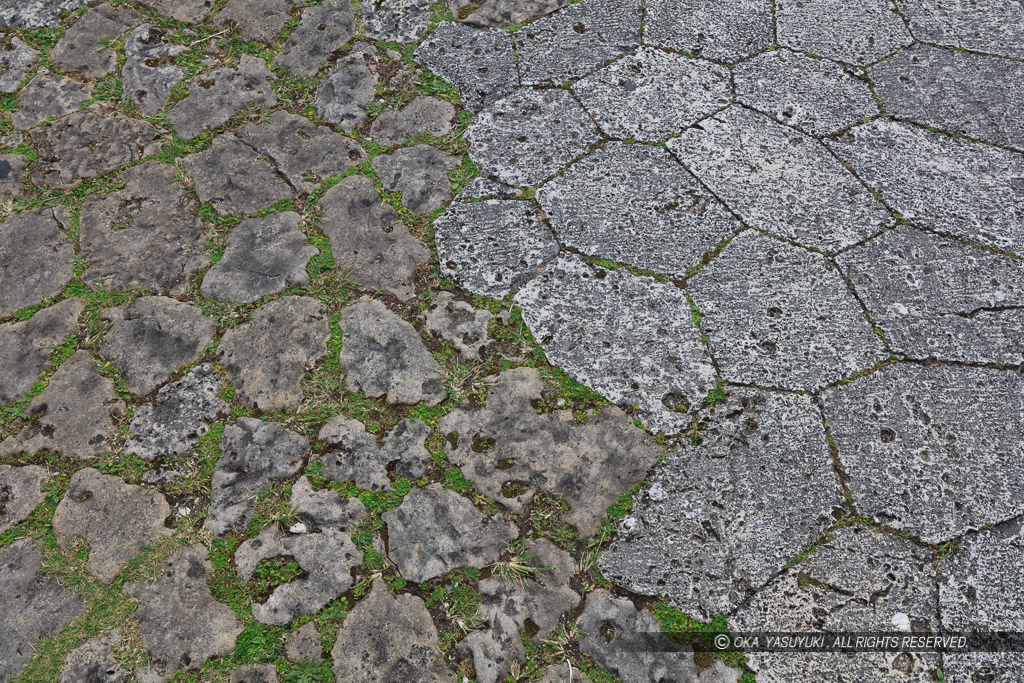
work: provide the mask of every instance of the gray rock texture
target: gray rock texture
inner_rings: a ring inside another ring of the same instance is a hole
[[[217,325],[212,319],[205,317],[197,306],[166,297],[142,297],[123,307],[111,308],[104,313],[104,318],[112,323],[100,347],[100,353],[117,367],[126,387],[135,394],[147,394],[161,384],[171,373],[199,356],[212,339]]]
[[[700,185],[688,171],[666,150],[655,146],[609,142],[571,166],[562,174],[545,184],[537,193],[537,198],[561,244],[591,256],[599,257],[683,278],[690,269],[700,264],[703,256],[740,229],[740,224],[720,202]]]
[[[235,28],[235,34],[244,40],[268,43],[273,42],[280,34],[290,16],[290,11],[294,3],[293,0],[229,0],[215,17],[214,24],[220,26],[232,23]]]
[[[83,538],[90,548],[89,558],[85,565],[86,569],[106,584],[111,584],[124,567],[145,547],[172,533],[164,522],[170,514],[170,507],[162,494],[142,487],[128,484],[118,477],[104,474],[93,468],[83,468],[71,477],[68,489],[55,511],[52,524],[57,542],[66,550],[76,538]]]
[[[816,59],[785,49],[780,49],[763,53],[749,60],[740,63],[732,70],[738,101],[771,116],[777,121],[797,128],[811,135],[820,136],[832,134],[878,114],[879,110],[867,81],[859,78],[857,72],[829,60]]]
[[[160,14],[168,16],[182,23],[198,23],[208,16],[214,5],[214,0],[139,0],[138,4]]]
[[[0,92],[11,93],[17,91],[18,87],[27,74],[39,53],[27,45],[16,36],[11,36],[0,42]],[[0,22],[7,22],[4,14],[4,10],[0,9]]]
[[[1024,156],[985,145],[975,144],[886,119],[879,119],[871,123],[853,128],[847,135],[826,144],[893,208],[915,225],[973,240],[983,244],[1020,253],[1024,252],[1024,202],[1020,201],[1024,180]]]
[[[61,16],[74,11],[86,5],[89,0],[4,0],[0,6],[0,26],[32,29],[44,27],[54,27],[59,25]]]
[[[7,404],[29,391],[49,364],[50,355],[55,348],[60,346],[66,337],[75,333],[78,318],[83,309],[83,302],[79,299],[67,299],[35,313],[28,321],[6,323],[0,326],[0,405]]]
[[[77,111],[84,103],[92,98],[93,92],[91,84],[78,82],[64,75],[55,74],[45,68],[40,70],[20,92],[18,109],[11,114],[12,121],[16,128],[24,130],[31,128],[50,118],[58,118]]]
[[[1020,363],[1024,353],[1024,265],[1018,260],[974,248],[956,240],[943,238],[902,226],[839,256],[837,261],[852,283],[875,323],[883,329],[892,349],[913,358],[1013,365]]]
[[[167,115],[177,135],[186,140],[191,140],[207,129],[214,129],[222,125],[234,114],[252,107],[270,108],[278,103],[269,82],[275,77],[262,60],[247,54],[242,54],[237,66],[219,68],[211,72],[198,75],[189,85],[189,94],[173,106]]]
[[[1024,512],[1022,445],[1019,436],[1024,415],[1021,377],[1015,373],[987,368],[939,365],[895,364],[853,383],[824,392],[822,402],[857,511],[891,527],[908,532],[928,543],[939,543],[985,525],[1001,522]]]
[[[18,466],[0,465],[0,534],[27,519],[35,508],[45,500],[45,494],[40,488],[50,476],[47,470],[35,465]]]
[[[444,21],[415,51],[416,61],[456,87],[465,108],[478,111],[513,92],[519,81],[509,32],[495,29],[477,29]]]
[[[125,6],[114,7],[106,3],[90,9],[72,25],[50,51],[50,57],[63,71],[76,71],[88,78],[99,78],[111,72],[117,67],[117,53],[107,44],[143,21],[143,17],[129,7]]]
[[[564,368],[574,379],[594,389],[616,405],[637,405],[643,422],[657,432],[678,432],[689,424],[689,409],[698,406],[716,383],[715,370],[690,316],[686,294],[676,286],[626,272],[593,267],[575,256],[565,255],[546,267],[545,271],[517,294],[515,302],[522,307],[523,317],[550,362]],[[592,349],[604,349],[597,355]]]
[[[728,206],[739,214],[746,223],[808,246],[833,253],[867,238],[891,223],[888,210],[815,139],[756,112],[740,107],[732,107],[669,141],[668,148]]]
[[[832,466],[832,460],[820,414],[808,396],[734,388],[727,402],[711,411],[701,432],[702,443],[696,447],[684,439],[656,469],[649,488],[635,496],[633,510],[620,523],[620,534],[598,562],[602,575],[635,592],[662,597],[687,614],[703,622],[733,611],[779,572],[834,521],[833,513],[844,509],[843,491]]]
[[[146,460],[151,461],[183,455],[209,430],[209,423],[228,409],[228,404],[216,396],[220,381],[208,363],[193,369],[180,379],[164,386],[159,390],[151,403],[144,404],[137,409],[129,427],[129,435],[124,448],[124,453],[133,453]]]
[[[213,566],[207,558],[207,548],[200,543],[176,551],[165,560],[163,574],[155,583],[135,582],[125,586],[125,592],[140,602],[134,614],[139,623],[144,648],[149,656],[148,668],[138,673],[141,681],[161,681],[171,677],[176,671],[200,668],[207,659],[232,652],[243,627],[229,608],[213,598],[207,586],[208,577],[213,573]]]
[[[375,581],[368,596],[359,602],[349,613],[338,632],[338,637],[331,654],[334,663],[333,671],[338,680],[351,680],[416,681],[424,683],[454,683],[458,679],[444,664],[438,653],[438,632],[422,599],[410,594],[392,595],[383,581]]]
[[[866,65],[911,44],[913,40],[902,19],[895,11],[891,0],[866,0],[853,7],[842,0],[777,0],[776,7],[777,37],[780,45],[855,65]]]
[[[89,266],[82,276],[86,282],[114,290],[146,290],[159,294],[181,295],[185,293],[192,275],[210,263],[204,246],[209,236],[209,227],[194,214],[198,207],[187,188],[176,180],[176,167],[156,162],[149,162],[125,170],[120,176],[125,188],[105,195],[93,194],[84,200],[80,218],[79,248]]]
[[[0,442],[0,457],[14,457],[23,452],[33,455],[42,452],[58,453],[65,458],[91,459],[104,453],[111,438],[116,432],[115,420],[123,414],[124,404],[115,396],[113,382],[100,375],[94,358],[86,351],[77,351],[53,373],[45,390],[30,402],[26,411],[30,420],[21,430]]]
[[[406,43],[416,42],[427,30],[431,21],[432,12],[431,8],[432,0],[362,0],[362,14],[365,22],[366,36],[371,39]]]
[[[236,525],[248,523],[253,513],[251,504],[260,490],[271,486],[277,481],[289,478],[300,470],[308,450],[308,444],[303,437],[276,424],[253,418],[240,418],[236,424],[226,427],[221,442],[222,454],[215,467],[211,483],[210,507],[206,527],[214,534],[223,534]]]
[[[17,310],[36,304],[45,298],[58,296],[73,276],[72,262],[73,246],[65,235],[61,210],[38,209],[7,217],[0,225],[0,315],[6,316]]]
[[[319,432],[319,441],[327,446],[326,452],[317,458],[323,465],[323,472],[326,477],[339,481],[353,481],[361,489],[373,491],[392,490],[389,472],[411,480],[417,480],[423,476],[431,459],[430,453],[423,444],[432,431],[423,422],[413,419],[402,420],[379,444],[361,422],[338,415],[327,422]]]
[[[675,135],[697,121],[729,105],[732,97],[729,70],[722,66],[648,47],[642,47],[635,53],[624,57],[575,83],[571,89],[605,133],[614,138],[634,138],[641,141],[658,141]]]
[[[388,402],[401,405],[413,405],[421,402],[432,407],[445,400],[444,373],[426,348],[413,326],[388,310],[381,302],[363,296],[357,303],[342,309],[340,326],[343,334],[343,346],[339,360],[344,368],[343,380],[350,390],[360,392],[371,398],[385,396]]]
[[[568,5],[570,0],[485,0],[482,5],[463,19],[463,23],[467,25],[482,28],[491,28],[506,27],[525,23],[553,12]]]
[[[307,525],[307,529],[331,529],[351,530],[356,522],[364,516],[366,511],[359,499],[353,497],[343,498],[333,489],[315,490],[307,478],[303,475],[292,487],[291,505],[294,513]]]
[[[355,22],[351,2],[347,0],[324,0],[324,2],[304,9],[298,26],[289,36],[282,49],[275,58],[276,63],[289,75],[299,77],[308,77],[316,75],[322,62],[347,42],[355,30]]]
[[[728,381],[788,389],[812,391],[873,366],[887,357],[886,351],[837,269],[824,257],[772,239],[750,229],[733,240],[722,253],[689,282],[688,291],[701,314],[700,327],[709,339],[709,348],[723,376]]]
[[[281,679],[274,664],[264,664],[262,665],[251,665],[232,670],[228,683],[278,683]]]
[[[285,653],[288,659],[294,662],[309,661],[320,661],[323,657],[323,651],[320,636],[313,622],[307,622],[292,633],[286,642]]]
[[[160,30],[148,24],[143,24],[135,29],[126,39],[124,44],[125,62],[121,72],[125,100],[134,103],[143,114],[154,114],[166,104],[174,87],[184,75],[184,69],[175,64],[175,60],[183,53],[187,51],[185,47],[164,42]]]
[[[937,631],[935,571],[929,551],[889,534],[859,525],[837,529],[807,560],[783,572],[727,621],[732,632],[797,631],[808,633],[839,633],[862,632],[897,635]],[[747,662],[759,681],[776,682],[799,680],[812,670],[816,680],[837,683],[844,681],[919,682],[932,681],[937,658],[933,652],[783,653],[748,653]]]
[[[675,0],[648,0],[646,4],[646,18],[643,38],[647,44],[679,51],[718,61],[735,61],[765,49],[774,42],[773,29],[773,9],[771,0],[740,0],[727,5],[715,0],[694,0],[682,6]]]
[[[458,300],[449,292],[441,292],[430,304],[422,315],[423,327],[425,331],[451,343],[465,362],[478,362],[486,355],[489,343],[488,328],[494,317],[489,311],[477,309],[468,303]]]
[[[43,560],[37,541],[31,538],[22,538],[0,549],[0,589],[4,596],[4,609],[0,611],[0,631],[5,635],[0,641],[0,678],[6,681],[13,680],[27,663],[39,638],[55,636],[61,628],[81,612],[83,604],[79,596],[63,588],[56,578],[48,578],[40,573]]]
[[[367,118],[368,105],[373,101],[378,77],[367,67],[364,59],[360,55],[356,54],[341,61],[322,80],[316,94],[315,107],[317,115],[333,125],[348,132]]]
[[[475,508],[468,499],[437,484],[432,484],[426,487],[414,487],[405,497],[401,506],[380,516],[388,527],[389,556],[405,579],[417,583],[444,576],[452,569],[469,566],[480,568],[498,559],[506,544],[518,536],[518,529],[497,515],[489,518]]]
[[[298,228],[303,217],[290,211],[259,218],[254,218],[243,221],[233,228],[229,236],[222,258],[208,270],[202,281],[200,292],[205,297],[237,304],[253,303],[263,297],[289,288],[309,284],[307,266],[311,257],[320,252],[308,242],[305,234]]]
[[[400,221],[396,209],[383,202],[371,179],[358,175],[353,175],[344,179],[325,193],[317,205],[323,212],[319,226],[331,243],[331,249],[336,268],[350,281],[364,288],[381,288],[389,291],[404,302],[415,296],[415,275],[417,267],[428,259],[429,251]]]
[[[909,25],[912,34],[919,40],[960,48],[1012,57],[1024,58],[1024,7],[1015,1],[981,2],[974,0],[896,0],[896,4]]]
[[[423,144],[396,150],[390,154],[380,155],[373,159],[372,167],[383,185],[388,190],[402,193],[402,205],[416,211],[427,213],[453,199],[450,180],[446,173],[459,167],[461,159],[430,146]]]
[[[1024,81],[1024,63],[920,45],[915,46],[872,67],[868,72],[878,95],[883,101],[887,113],[899,119],[908,120],[940,129],[945,132],[962,135],[1024,151],[1024,92],[1014,84]]]
[[[220,214],[250,214],[267,207],[279,200],[289,198],[292,194],[292,189],[270,164],[254,149],[241,141],[232,133],[228,132],[216,137],[209,148],[189,155],[183,162],[194,182],[200,203],[208,203]]]
[[[130,674],[117,663],[111,653],[111,648],[122,642],[119,631],[115,629],[102,638],[92,638],[70,652],[65,660],[58,683],[126,683],[130,678]]]
[[[20,197],[24,194],[23,179],[27,165],[26,157],[20,154],[5,154],[0,156],[0,196]]]
[[[420,96],[400,110],[389,110],[382,113],[374,120],[370,130],[370,135],[377,143],[389,147],[393,147],[402,144],[407,138],[423,134],[429,134],[436,137],[443,137],[452,130],[452,121],[455,116],[455,108],[451,103],[428,96]]]

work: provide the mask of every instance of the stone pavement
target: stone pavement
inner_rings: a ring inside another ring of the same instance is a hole
[[[806,682],[1024,681],[1024,653],[945,650],[789,653],[719,647],[715,635],[765,632],[910,634],[1024,631],[1024,77],[1024,4],[1015,0],[125,0],[0,0],[0,681],[379,681]]]

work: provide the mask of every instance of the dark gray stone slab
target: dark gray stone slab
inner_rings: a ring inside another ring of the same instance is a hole
[[[843,0],[778,0],[776,4],[777,40],[783,46],[856,65],[866,65],[911,44],[913,39],[901,17],[896,13],[891,0],[866,0],[853,7]]]
[[[66,76],[54,74],[44,67],[36,75],[20,92],[18,109],[12,113],[12,121],[16,128],[24,130],[31,128],[49,118],[57,118],[75,112],[94,95],[91,84],[78,82]]]
[[[137,28],[126,38],[124,46],[125,62],[121,72],[125,99],[137,105],[143,114],[153,114],[163,108],[170,96],[172,90],[184,75],[184,69],[175,64],[175,60],[188,49],[183,46],[167,43],[162,40],[162,31],[148,24],[143,24]]]
[[[388,473],[418,481],[424,474],[431,459],[430,453],[423,444],[432,431],[423,422],[413,419],[404,419],[379,443],[374,435],[368,433],[361,422],[338,415],[326,423],[319,432],[318,440],[327,446],[326,452],[317,459],[323,464],[323,476],[340,481],[353,481],[359,488],[372,491],[393,490]]]
[[[446,291],[438,294],[425,311],[422,317],[424,330],[452,343],[462,359],[466,362],[478,362],[486,355],[489,343],[488,330],[489,324],[494,317],[489,311],[478,309],[463,301],[456,300],[451,293]]]
[[[647,44],[680,51],[713,60],[730,62],[743,58],[766,48],[774,42],[773,27],[773,9],[771,0],[741,0],[727,4],[714,0],[694,0],[682,6],[675,0],[647,0],[644,39]]]
[[[272,108],[278,103],[269,82],[275,77],[262,60],[244,53],[236,66],[217,69],[211,72],[198,75],[189,85],[189,94],[173,106],[167,116],[178,136],[186,140],[191,140],[207,129],[213,129],[222,125],[235,113],[253,107]]]
[[[444,21],[415,51],[415,58],[419,63],[456,87],[465,108],[478,111],[512,93],[519,83],[511,40],[508,32],[495,29],[477,29]]]
[[[27,519],[38,505],[44,501],[46,495],[40,488],[50,476],[48,471],[36,465],[28,465],[16,467],[8,465],[0,465],[0,534]]]
[[[374,120],[370,130],[371,137],[379,144],[389,147],[400,145],[409,137],[424,134],[442,137],[450,133],[456,110],[451,103],[428,96],[419,96],[402,109],[385,111]]]
[[[10,216],[0,223],[0,315],[8,315],[16,310],[30,306],[45,298],[58,295],[73,276],[71,261],[74,247],[66,237],[53,209],[40,209]]]
[[[374,99],[377,77],[367,66],[362,56],[355,54],[338,63],[336,67],[325,75],[317,91],[315,105],[317,115],[342,130],[349,131],[366,119],[368,106]]]
[[[221,26],[231,22],[234,26],[236,35],[245,40],[267,43],[273,42],[280,34],[290,16],[290,11],[295,3],[291,0],[228,0],[214,20],[215,25]]]
[[[355,30],[355,22],[351,2],[347,0],[325,0],[320,4],[305,8],[298,26],[290,35],[275,61],[289,75],[300,77],[309,77],[317,74],[323,61],[347,42]]]
[[[292,633],[285,645],[285,653],[289,660],[294,662],[309,661],[320,661],[323,657],[323,651],[320,636],[313,622],[307,622]]]
[[[251,665],[232,670],[228,683],[278,683],[280,680],[275,664],[264,664],[262,665]]]
[[[214,0],[137,0],[139,4],[159,14],[166,16],[183,23],[198,23],[208,16],[215,4]]]
[[[416,42],[428,29],[432,16],[432,0],[362,0],[362,13],[365,24],[366,37],[371,39],[404,43]]]
[[[104,637],[91,639],[71,651],[65,660],[58,683],[126,683],[131,675],[117,663],[112,655],[111,648],[117,646],[121,641],[120,633],[116,629]]]
[[[219,214],[251,214],[280,200],[291,197],[293,190],[277,172],[256,150],[242,142],[231,131],[215,137],[209,148],[189,155],[183,161],[194,182],[200,202],[210,204]]]
[[[1013,57],[1024,58],[1024,6],[1014,0],[999,0],[992,2],[981,0],[896,0],[896,4],[907,21],[911,31],[918,40],[983,52]]]
[[[143,17],[129,7],[123,6],[114,7],[108,4],[102,4],[90,9],[72,25],[50,51],[50,59],[65,71],[76,71],[91,79],[101,77],[113,71],[117,65],[117,53],[109,46],[109,42],[115,39],[143,21]]]
[[[384,187],[391,191],[402,192],[402,205],[418,212],[428,213],[454,198],[447,172],[458,168],[461,163],[461,158],[453,156],[428,145],[423,144],[399,149],[389,154],[376,156],[373,160],[372,167]]]
[[[26,157],[20,154],[5,154],[0,156],[0,196],[21,197],[24,193],[23,178],[27,165]]]
[[[80,299],[68,299],[36,312],[28,321],[14,322],[0,326],[0,404],[6,404],[29,391],[49,364],[50,356],[54,348],[59,347],[67,336],[75,334],[78,318],[84,306]]]

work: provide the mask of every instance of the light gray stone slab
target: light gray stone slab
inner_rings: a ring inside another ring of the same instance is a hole
[[[473,11],[463,19],[463,23],[473,27],[488,28],[508,27],[525,23],[553,12],[568,5],[570,0],[487,0],[478,8]],[[458,16],[459,12],[453,8],[453,15]]]
[[[109,43],[143,21],[143,17],[128,6],[114,7],[108,4],[101,4],[90,9],[72,25],[50,51],[50,57],[63,71],[77,71],[87,78],[93,79],[101,77],[113,71],[117,65],[117,53],[110,47]]]
[[[34,29],[44,27],[55,27],[59,25],[61,17],[86,5],[89,0],[4,0],[0,8],[0,26],[9,27]]]
[[[131,675],[115,661],[111,649],[121,643],[121,637],[119,631],[115,629],[104,637],[90,639],[70,652],[65,660],[58,683],[126,683]]]
[[[362,13],[366,29],[366,37],[371,39],[407,43],[415,42],[428,30],[432,15],[432,0],[363,0]]]
[[[35,304],[45,298],[58,295],[73,276],[71,260],[73,256],[73,245],[66,237],[54,210],[48,209],[39,209],[12,215],[0,223],[0,315],[6,316],[15,311]]]
[[[16,36],[10,36],[10,38],[0,42],[0,92],[11,93],[17,91],[18,87],[27,74],[39,53],[27,45]],[[0,22],[8,22],[4,11],[0,8]]]
[[[309,661],[320,661],[323,657],[323,651],[319,633],[312,622],[307,622],[293,632],[286,643],[285,652],[288,659],[294,662]]]
[[[428,96],[420,96],[400,110],[391,110],[381,113],[374,121],[370,131],[371,137],[379,144],[389,147],[400,145],[409,137],[424,134],[442,137],[448,134],[452,128],[452,121],[455,116],[455,108],[451,103]]]
[[[451,292],[444,291],[439,293],[422,315],[424,330],[452,343],[464,362],[477,362],[486,356],[490,340],[488,336],[488,327],[494,316],[488,311],[475,308],[467,302],[455,299]]]
[[[0,465],[0,535],[13,526],[26,520],[37,506],[45,500],[45,494],[40,488],[50,476],[47,470],[35,465],[14,466],[8,465]]]
[[[51,353],[62,344],[66,336],[75,334],[78,318],[84,307],[82,299],[68,299],[36,312],[29,320],[9,323],[0,326],[0,405],[10,403],[20,396],[30,391],[42,372],[48,367]]]
[[[359,488],[370,491],[393,490],[389,473],[415,481],[423,477],[432,457],[423,444],[432,431],[423,422],[409,418],[402,420],[379,444],[375,435],[368,433],[362,422],[339,415],[327,422],[320,430],[318,440],[328,448],[318,459],[323,465],[323,476],[339,481],[353,481]]]
[[[201,21],[210,13],[214,6],[214,0],[139,0],[139,4],[157,13],[171,18],[180,22],[193,24]]]
[[[735,61],[765,49],[774,42],[772,1],[768,0],[741,0],[727,4],[714,0],[692,0],[683,6],[676,0],[647,0],[644,36],[645,43],[719,61]]]
[[[434,32],[414,51],[417,62],[450,83],[459,93],[463,106],[473,111],[478,111],[512,93],[520,85],[511,40],[508,32],[495,29],[479,29],[443,21]]]
[[[427,214],[452,199],[451,182],[446,172],[457,169],[462,161],[460,157],[453,156],[428,145],[422,144],[411,147],[405,147],[388,154],[378,156],[373,159],[372,167],[384,187],[389,190],[402,193],[402,204],[407,208]]]
[[[356,54],[343,60],[323,78],[317,91],[315,105],[317,115],[342,130],[349,131],[366,119],[368,106],[374,99],[377,77],[367,66],[363,58]]]
[[[291,505],[294,514],[301,519],[308,529],[320,530],[329,528],[352,531],[355,526],[366,514],[366,509],[357,497],[341,497],[337,491],[329,488],[315,490],[307,477],[303,476],[292,487]]]
[[[1024,7],[1016,0],[896,0],[896,4],[907,21],[911,31],[918,40],[987,53],[1013,57],[1024,58]]]
[[[135,29],[126,39],[124,44],[125,62],[121,72],[125,100],[134,103],[143,114],[153,114],[162,109],[168,100],[172,90],[184,75],[184,69],[175,64],[175,60],[188,49],[184,46],[172,44],[162,41],[162,31],[148,24],[143,24]]]
[[[228,0],[215,17],[214,24],[222,27],[230,22],[235,26],[235,34],[244,40],[270,43],[279,37],[294,3],[293,0]]]
[[[244,53],[235,67],[224,67],[196,76],[189,85],[189,94],[173,106],[167,115],[177,135],[186,140],[191,140],[207,129],[214,129],[225,123],[234,113],[253,107],[270,108],[278,104],[269,81],[275,77],[262,60]]]
[[[290,35],[275,61],[289,75],[299,77],[309,77],[317,74],[322,63],[335,51],[341,48],[351,37],[355,29],[355,21],[350,0],[325,0],[320,4],[305,8],[298,26]]]
[[[865,0],[853,6],[843,0],[778,0],[776,4],[777,40],[783,46],[851,64],[864,66],[911,44],[913,39],[901,17],[896,12],[891,0]]]
[[[279,200],[291,197],[294,191],[277,172],[256,150],[242,142],[230,131],[214,138],[210,147],[185,157],[183,162],[193,181],[200,203],[209,203],[220,215],[237,214],[248,215],[267,207]]]
[[[74,112],[93,96],[92,84],[78,82],[64,75],[55,74],[45,68],[40,70],[20,92],[18,109],[13,112],[11,118],[16,128],[23,130],[31,128],[49,118],[58,118]]]

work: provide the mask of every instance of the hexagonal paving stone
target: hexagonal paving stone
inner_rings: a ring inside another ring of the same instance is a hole
[[[913,40],[902,19],[894,10],[891,0],[864,0],[853,7],[844,0],[778,0],[776,14],[778,41],[783,46],[856,65],[866,65],[911,44]]]
[[[1024,380],[1015,372],[975,367],[899,363],[823,394],[824,411],[858,511],[894,528],[910,532],[927,543],[937,543],[1024,513],[1024,445],[1019,438],[1024,425]]]
[[[519,83],[509,32],[495,29],[477,29],[444,21],[415,51],[416,60],[455,87],[465,107],[473,111],[478,111],[512,93]]]
[[[676,0],[647,0],[644,39],[646,43],[719,61],[736,61],[766,48],[774,42],[772,0],[740,0],[725,4],[717,0],[690,0],[683,6]]]
[[[710,350],[726,380],[763,386],[812,391],[873,366],[887,357],[886,351],[839,272],[824,257],[772,239],[749,229],[730,243],[722,253],[689,282],[689,292],[701,314],[701,328],[709,338]]]
[[[681,278],[718,244],[739,230],[740,224],[718,200],[704,189],[668,151],[654,146],[609,142],[573,165],[537,191],[537,198],[560,242],[585,254],[608,259]]]
[[[804,245],[833,253],[880,231],[892,222],[887,209],[815,139],[780,124],[761,113],[734,106],[669,141],[667,146],[686,166],[747,223]]]
[[[1024,58],[1024,6],[1014,0],[896,0],[896,4],[907,21],[911,31],[918,40],[999,55]]]

